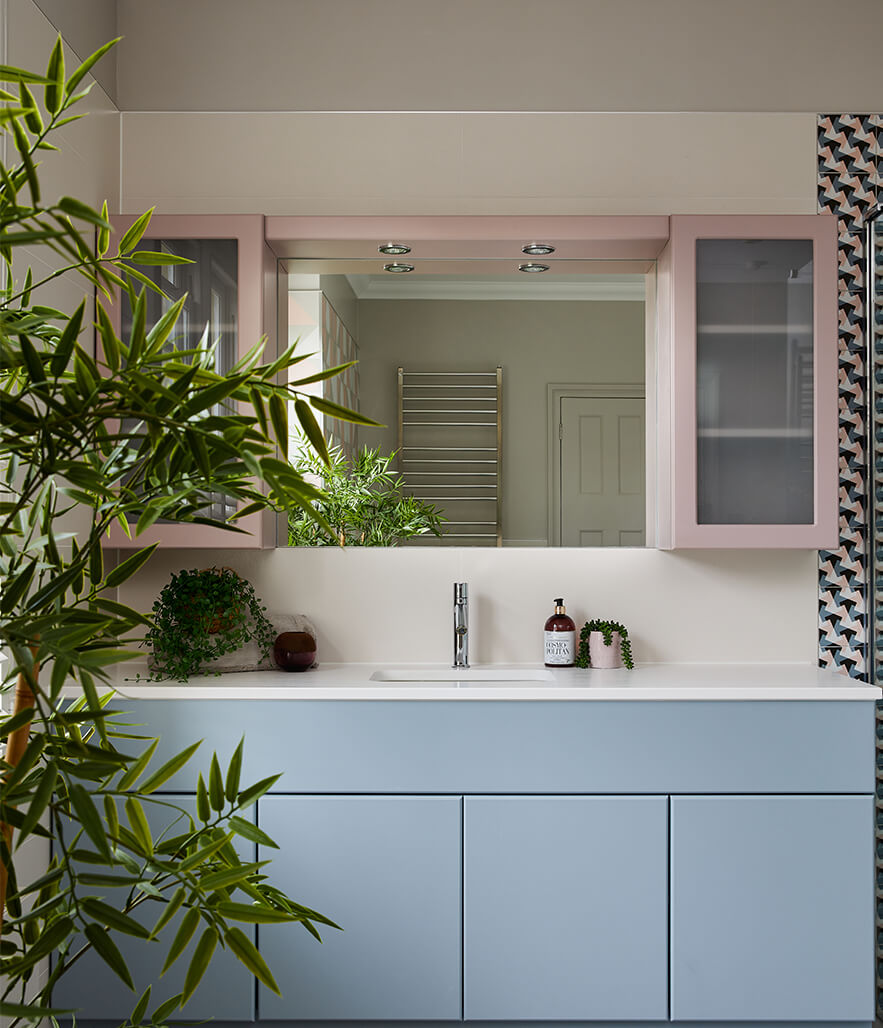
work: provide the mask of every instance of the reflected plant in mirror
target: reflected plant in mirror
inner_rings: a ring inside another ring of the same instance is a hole
[[[379,449],[364,448],[351,458],[346,456],[342,447],[330,447],[328,466],[313,451],[301,449],[293,458],[293,464],[303,476],[316,479],[325,496],[313,502],[313,507],[333,529],[340,545],[359,546],[395,546],[407,539],[428,534],[438,536],[444,519],[438,507],[403,493],[402,476],[390,468],[396,453],[382,454]],[[334,545],[333,541],[306,510],[297,508],[288,512],[288,545],[297,546]]]

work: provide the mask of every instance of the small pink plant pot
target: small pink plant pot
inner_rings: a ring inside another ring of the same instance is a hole
[[[610,646],[605,645],[603,632],[593,630],[589,635],[589,648],[590,664],[593,669],[608,669],[623,668],[623,664],[621,656],[621,638],[619,632],[613,632]]]

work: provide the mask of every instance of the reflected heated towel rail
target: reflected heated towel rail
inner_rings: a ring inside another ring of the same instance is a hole
[[[398,397],[398,460],[406,491],[441,508],[447,520],[442,525],[443,539],[457,540],[460,545],[502,545],[502,367],[490,372],[410,372],[401,367],[397,369]],[[414,541],[431,541],[435,538],[423,536]]]

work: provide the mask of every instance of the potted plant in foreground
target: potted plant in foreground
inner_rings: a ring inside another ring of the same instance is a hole
[[[198,742],[159,764],[152,759],[159,740],[140,739],[107,707],[110,666],[135,657],[151,619],[112,597],[150,558],[155,546],[135,550],[114,568],[105,565],[102,542],[114,521],[139,533],[158,520],[207,524],[237,532],[235,518],[257,510],[307,507],[322,494],[285,460],[290,406],[323,461],[328,453],[312,409],[368,424],[362,417],[280,381],[298,360],[292,348],[264,359],[261,341],[223,377],[215,372],[210,338],[191,351],[175,349],[175,328],[185,300],[172,301],[156,325],[145,323],[145,288],[155,288],[138,267],[184,259],[137,249],[151,216],[144,213],[119,240],[112,240],[106,203],[100,212],[74,197],[42,200],[38,160],[56,129],[77,117],[68,112],[88,91],[82,81],[111,44],[101,48],[67,76],[60,36],[43,75],[2,65],[0,79],[16,91],[0,91],[0,117],[9,156],[0,177],[0,452],[0,647],[8,655],[1,689],[8,694],[0,728],[6,746],[0,768],[0,1013],[10,1028],[73,1013],[52,1006],[52,989],[91,950],[131,989],[132,975],[115,939],[130,936],[166,950],[171,965],[195,939],[181,992],[157,1006],[147,991],[134,999],[129,1023],[161,1024],[184,1009],[219,946],[231,951],[267,988],[279,991],[271,971],[240,924],[300,922],[313,934],[330,921],[274,888],[263,865],[241,861],[233,838],[275,846],[244,812],[272,787],[278,775],[250,785],[241,781],[242,744],[235,748],[225,769],[213,753],[197,778],[195,814],[158,791],[195,756]],[[97,294],[98,359],[89,346],[92,295],[70,312],[50,307],[45,288],[56,279],[80,275]],[[52,860],[27,883],[19,878],[21,845],[33,835],[52,844]],[[131,329],[122,337],[106,308],[115,290],[132,311]],[[222,521],[204,512],[207,494],[222,495],[240,506],[234,518]],[[40,274],[18,266],[23,249],[48,251]],[[151,813],[178,819],[172,834],[153,835]],[[75,510],[79,514],[72,532],[62,531],[62,518]],[[62,696],[71,682],[81,691],[75,703]],[[46,977],[34,972],[52,958]]]

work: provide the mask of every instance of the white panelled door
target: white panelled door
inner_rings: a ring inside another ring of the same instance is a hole
[[[561,546],[645,546],[645,431],[644,398],[565,396],[560,398]]]

